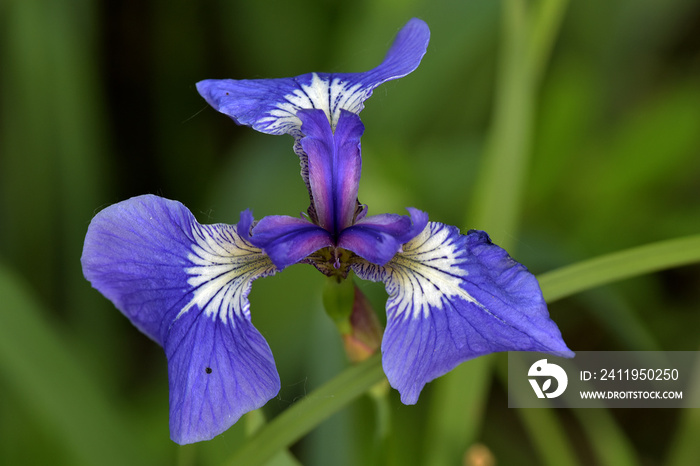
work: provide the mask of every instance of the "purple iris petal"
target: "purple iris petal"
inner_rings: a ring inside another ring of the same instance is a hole
[[[247,238],[250,242],[264,251],[279,270],[297,263],[319,249],[333,245],[332,238],[326,230],[304,219],[285,216],[268,216],[259,221],[250,234],[242,230],[238,233]]]
[[[181,444],[210,439],[227,429],[244,413],[261,407],[279,391],[280,384],[271,352],[264,339],[250,322],[248,294],[255,279],[275,273],[275,268],[266,255],[237,235],[235,225],[200,225],[181,203],[146,194],[105,208],[92,220],[87,233],[81,261],[85,277],[142,331],[165,348],[170,384],[170,419],[171,439]]]
[[[333,132],[325,115],[322,110],[300,110],[298,114],[303,123],[302,128],[305,136],[301,140],[302,146],[308,157],[309,179],[312,200],[319,225],[336,236],[344,228],[351,225],[356,211],[358,189],[361,170],[360,141],[364,128],[358,116],[342,109],[335,132]]]
[[[537,281],[522,265],[512,259],[505,250],[493,244],[485,232],[473,231],[461,236],[457,228],[433,222],[418,236],[403,247],[403,251],[384,267],[358,263],[353,269],[362,278],[384,282],[389,296],[387,303],[387,326],[382,344],[384,370],[392,386],[398,390],[404,404],[414,404],[425,384],[451,370],[462,362],[484,354],[501,351],[536,351],[569,357],[574,355],[566,346],[556,325],[550,318]]]
[[[205,80],[197,83],[197,90],[214,109],[229,116],[238,124],[250,126],[259,131],[270,134],[289,134],[299,138],[301,122],[296,114],[299,109],[323,109],[334,129],[339,119],[341,109],[357,114],[364,108],[363,102],[370,97],[376,87],[387,81],[403,77],[416,69],[426,51],[430,35],[428,26],[421,20],[413,18],[401,29],[384,60],[378,67],[364,73],[311,73],[291,78],[244,80]]]
[[[236,317],[225,323],[221,319],[207,317],[205,312],[186,312],[175,322],[165,345],[165,350],[168,361],[170,404],[170,430],[172,440],[180,444],[186,444],[211,439],[229,428],[245,413],[261,407],[279,392],[280,382],[268,344],[248,319]]]
[[[430,32],[426,23],[419,19],[413,18],[399,31],[390,49],[387,53],[381,65],[364,73],[360,73],[361,77],[357,80],[364,82],[367,87],[371,87],[370,93],[367,97],[371,96],[371,91],[382,83],[408,75],[416,69],[426,51],[430,38]]]
[[[428,221],[427,213],[409,207],[410,217],[393,214],[383,214],[364,218],[352,226],[343,230],[338,241],[338,247],[352,251],[372,264],[385,265],[395,254],[401,250],[402,245],[423,231]]]

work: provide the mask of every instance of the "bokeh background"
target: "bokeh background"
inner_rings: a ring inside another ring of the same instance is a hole
[[[256,218],[271,214],[297,215],[309,202],[289,137],[271,137],[243,128],[206,106],[193,85],[204,78],[260,78],[292,76],[312,71],[363,71],[378,65],[398,29],[411,17],[421,17],[431,26],[432,40],[420,68],[409,77],[381,86],[365,106],[361,200],[375,213],[396,212],[412,205],[430,213],[430,219],[469,228],[474,186],[491,121],[501,39],[501,2],[495,0],[232,1],[3,0],[0,4],[0,423],[0,464],[103,464],[196,465],[223,464],[245,438],[245,419],[212,442],[180,448],[168,439],[166,363],[161,349],[141,334],[83,279],[79,261],[84,236],[91,217],[103,207],[138,194],[153,193],[184,202],[202,223],[236,223],[242,209],[252,208]],[[519,231],[489,231],[496,242],[508,240],[512,255],[536,274],[609,252],[700,232],[700,4],[694,0],[591,0],[570,2],[537,91]],[[507,408],[505,382],[489,370],[479,406],[453,413],[456,420],[475,426],[464,440],[465,464],[494,457],[498,464],[621,464],[683,464],[698,456],[698,410],[617,410],[604,413],[559,410],[550,414],[574,455],[553,460],[537,440],[538,425]],[[691,265],[608,285],[552,304],[549,311],[573,350],[699,350],[700,266]],[[263,411],[272,417],[347,367],[338,334],[321,307],[322,276],[309,266],[294,266],[277,276],[256,282],[251,295],[253,320],[273,348],[283,387]],[[426,387],[417,406],[402,406],[393,390],[388,396],[389,422],[379,422],[374,403],[366,396],[339,412],[291,450],[306,465],[429,464],[429,418],[440,380]],[[382,286],[362,284],[382,315]],[[494,368],[505,364],[505,355],[494,355]]]

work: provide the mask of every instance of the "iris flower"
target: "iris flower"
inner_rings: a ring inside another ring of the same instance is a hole
[[[365,73],[337,74],[311,73],[292,78],[249,80],[207,80],[196,84],[199,92],[211,106],[242,124],[268,134],[292,134],[311,202],[304,217],[269,216],[255,222],[250,211],[244,211],[237,225],[201,225],[182,203],[152,195],[139,196],[105,208],[94,217],[88,229],[82,259],[85,277],[144,333],[164,348],[168,364],[171,438],[180,445],[210,439],[232,426],[244,413],[259,408],[278,393],[281,383],[268,344],[251,322],[248,297],[253,280],[275,274],[293,263],[311,264],[326,275],[343,279],[352,271],[360,278],[384,283],[388,293],[386,327],[381,345],[383,368],[390,383],[400,394],[402,403],[415,404],[424,385],[467,360],[496,351],[536,351],[562,356],[571,356],[555,323],[551,321],[536,278],[479,230],[463,234],[455,227],[429,221],[426,213],[409,207],[409,216],[386,214],[371,216],[357,198],[361,167],[360,139],[364,128],[359,116],[365,101],[381,83],[407,75],[418,66],[427,48],[430,31],[424,22],[414,18],[400,31],[381,65]]]

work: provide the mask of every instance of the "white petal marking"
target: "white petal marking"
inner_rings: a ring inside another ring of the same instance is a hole
[[[459,241],[461,237],[454,227],[431,221],[419,235],[409,242],[403,245],[403,250],[382,268],[372,264],[357,264],[354,268],[356,273],[362,278],[378,281],[385,281],[389,299],[387,305],[388,317],[419,318],[427,318],[432,311],[440,310],[456,297],[472,303],[493,316],[488,310],[461,287],[468,273],[464,266],[468,259],[464,245]]]
[[[337,77],[330,79],[321,77],[316,73],[312,73],[312,80],[308,85],[300,83],[300,88],[285,96],[286,102],[277,103],[277,109],[269,111],[269,117],[262,118],[259,123],[266,125],[266,129],[273,132],[281,128],[292,129],[298,132],[302,122],[295,116],[298,109],[322,109],[326,114],[334,131],[342,109],[358,114],[363,108],[363,103],[371,89],[363,87],[362,83],[357,82],[352,84]]]
[[[189,275],[188,283],[195,291],[189,303],[183,307],[176,319],[196,306],[214,321],[217,317],[224,323],[236,324],[234,317],[249,319],[249,302],[247,298],[252,282],[257,278],[274,274],[276,270],[269,258],[259,249],[251,245],[240,237],[232,225],[193,225],[192,234],[195,241],[188,258],[195,266],[186,268],[185,272]]]

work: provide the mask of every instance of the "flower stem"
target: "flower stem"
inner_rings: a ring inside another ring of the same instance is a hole
[[[226,464],[233,465],[247,465],[251,466],[264,464],[280,450],[296,442],[327,418],[383,380],[384,376],[379,355],[375,355],[363,362],[349,368],[302,400],[292,406],[275,418],[250,439]]]
[[[598,286],[627,278],[661,270],[693,263],[700,261],[700,235],[686,237],[658,242],[622,251],[591,259],[567,266],[542,274],[538,277],[545,299],[549,303],[557,300]]]

